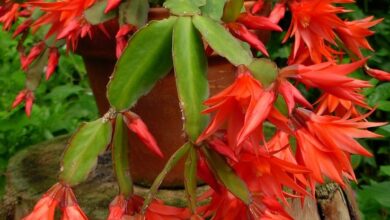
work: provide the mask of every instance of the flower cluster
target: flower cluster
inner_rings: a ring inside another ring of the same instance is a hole
[[[140,117],[130,111],[117,109],[103,118],[102,122],[90,123],[92,130],[88,134],[102,139],[101,147],[90,141],[95,154],[110,145],[113,149],[114,158],[119,157],[115,165],[120,192],[110,205],[108,220],[139,219],[293,219],[284,208],[289,202],[289,198],[315,197],[316,184],[324,183],[326,178],[343,186],[356,179],[350,160],[352,154],[372,156],[356,139],[381,137],[367,129],[385,124],[368,122],[367,118],[374,110],[366,102],[362,90],[371,86],[369,81],[354,78],[349,75],[360,69],[378,80],[390,80],[390,74],[382,70],[370,68],[367,64],[368,58],[363,56],[362,50],[373,50],[366,39],[375,33],[369,29],[382,21],[371,17],[353,21],[343,20],[339,15],[350,12],[341,5],[353,3],[353,0],[280,0],[265,14],[260,13],[267,3],[263,0],[258,0],[249,7],[244,7],[241,1],[228,1],[224,8],[221,29],[232,39],[245,41],[231,45],[239,47],[245,42],[256,52],[269,56],[264,39],[256,33],[264,30],[282,32],[280,21],[287,18],[286,13],[290,13],[291,21],[283,42],[292,41],[291,53],[285,67],[279,68],[269,59],[253,59],[251,64],[237,63],[235,81],[228,87],[204,101],[206,108],[202,113],[212,119],[196,139],[187,131],[190,140],[172,156],[144,199],[134,194],[127,161],[120,157],[128,150],[121,147],[122,142],[121,123],[138,136],[148,149],[159,157],[164,157],[155,140]],[[46,80],[55,72],[59,57],[57,45],[66,45],[68,49],[76,49],[78,40],[85,37],[94,37],[95,31],[100,31],[109,35],[104,22],[94,27],[85,17],[85,11],[100,2],[93,0],[68,0],[49,2],[38,0],[29,0],[22,3],[7,0],[0,8],[0,21],[5,29],[9,29],[18,17],[26,18],[15,31],[15,36],[26,33],[30,27],[32,32],[47,28],[44,39],[33,46],[27,54],[21,46],[21,65],[27,72],[37,59],[47,57]],[[88,173],[72,176],[65,172],[62,181],[49,190],[25,219],[53,219],[56,206],[61,208],[64,219],[86,219],[67,183],[77,185]],[[188,162],[185,184],[189,202],[188,208],[172,207],[155,198],[155,193],[165,176],[179,160],[186,156]],[[195,11],[195,15],[185,13],[174,7],[174,18],[165,20],[164,28],[180,16],[185,17],[173,30],[175,43],[177,30],[190,19],[199,30],[210,23],[209,18],[200,18],[196,7],[189,3],[184,5],[186,10]],[[127,43],[128,35],[137,29],[138,25],[120,21],[117,25],[115,40],[117,44],[116,56],[120,57]],[[13,108],[26,101],[26,114],[30,115],[34,97],[32,88],[26,88],[16,97]],[[308,101],[297,85],[318,90],[321,94],[317,99]],[[200,178],[211,187],[201,196],[195,194],[196,178]],[[103,13],[104,17],[122,5],[121,0],[108,0]],[[84,138],[84,130],[80,129],[71,143],[69,152]],[[198,41],[207,51],[216,48],[216,53],[220,53],[222,48],[214,43]],[[183,101],[188,94],[178,94]],[[151,86],[140,79],[146,88]],[[76,172],[74,167],[64,167]],[[226,58],[231,58],[230,50]],[[39,9],[39,15],[33,15]],[[264,129],[271,128],[272,133]]]

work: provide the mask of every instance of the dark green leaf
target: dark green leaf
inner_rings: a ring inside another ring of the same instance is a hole
[[[203,44],[199,34],[193,25],[190,17],[180,17],[175,24],[173,38],[173,58],[176,80],[180,102],[184,112],[184,128],[189,137],[193,141],[195,141],[207,125],[209,117],[201,113],[204,108],[203,101],[208,98],[209,93],[207,75],[207,60],[204,53]]]
[[[87,179],[89,173],[93,170],[96,165],[97,161],[99,155],[104,152],[110,142],[112,133],[112,126],[110,122],[106,122],[102,118],[95,121],[83,124],[72,137],[68,145],[64,155],[61,171],[60,178],[62,180],[66,183],[72,186],[76,185]]]
[[[165,76],[172,69],[172,57],[171,53],[172,45],[172,36],[173,26],[177,18],[171,16],[170,18],[158,21],[153,21],[136,33],[130,41],[117,63],[111,80],[108,85],[108,99],[110,103],[118,112],[132,107],[140,97],[148,93],[159,79]]]
[[[202,16],[193,16],[193,22],[196,27],[201,33],[204,38],[214,51],[227,59],[236,66],[243,65],[247,65],[251,64],[253,60],[251,52],[249,49],[244,47],[241,42],[230,34],[222,25],[215,21],[209,18]]]

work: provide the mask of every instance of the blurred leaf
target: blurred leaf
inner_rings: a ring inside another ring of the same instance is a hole
[[[390,176],[390,165],[386,165],[384,166],[380,166],[380,172],[379,170],[380,175],[389,176]]]

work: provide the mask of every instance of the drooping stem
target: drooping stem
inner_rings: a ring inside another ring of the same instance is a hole
[[[132,196],[133,192],[133,184],[131,175],[130,171],[128,155],[129,151],[128,142],[128,137],[126,131],[126,127],[123,120],[123,116],[119,113],[116,118],[115,125],[115,131],[113,140],[112,153],[114,165],[114,169],[119,187],[120,194],[122,194],[126,197]]]
[[[191,144],[190,143],[186,143],[175,152],[170,158],[167,162],[165,166],[158,176],[157,176],[145,198],[145,200],[140,213],[145,214],[146,210],[152,201],[152,200],[155,196],[159,187],[166,176],[187,153],[191,146]]]

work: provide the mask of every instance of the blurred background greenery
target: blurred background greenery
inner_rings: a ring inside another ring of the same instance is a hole
[[[36,99],[31,118],[26,118],[22,106],[12,111],[10,107],[17,93],[24,88],[24,82],[25,74],[20,69],[20,63],[16,47],[17,42],[11,38],[11,34],[0,31],[0,149],[0,197],[3,193],[6,177],[6,170],[8,159],[17,152],[26,147],[52,138],[56,136],[73,132],[81,121],[87,121],[97,117],[97,109],[87,80],[85,70],[81,58],[71,54],[66,56],[63,50],[58,70],[48,82],[43,82],[36,92]],[[362,215],[366,219],[390,219],[390,124],[374,130],[385,137],[380,139],[360,141],[376,156],[371,158],[366,158],[358,156],[353,156],[352,161],[358,180],[358,184],[352,183],[356,193]],[[357,0],[358,6],[349,7],[355,11],[349,14],[347,18],[359,19],[369,15],[385,19],[381,24],[374,28],[377,34],[369,39],[376,51],[370,62],[371,66],[390,71],[390,0]],[[373,121],[390,121],[390,82],[379,82],[375,80],[370,80],[375,87],[365,90],[370,105],[377,103],[377,110],[369,119]],[[281,38],[274,36],[272,38],[268,47],[272,58],[279,63],[285,63],[290,51],[288,44],[280,48]],[[358,71],[355,76],[361,78],[368,78]],[[281,24],[286,28],[290,24]]]

